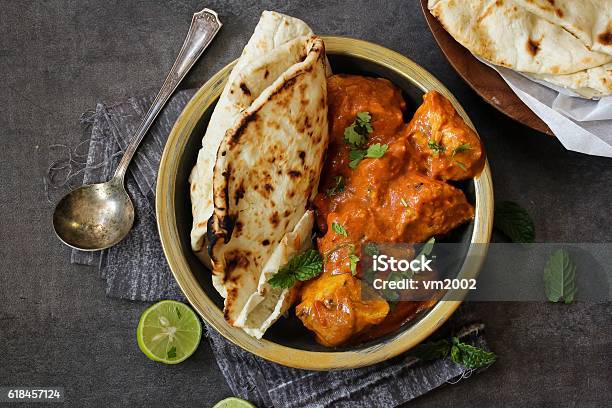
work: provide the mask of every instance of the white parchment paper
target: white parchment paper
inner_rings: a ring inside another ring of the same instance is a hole
[[[605,97],[598,100],[590,100],[575,96],[571,91],[548,84],[544,85],[541,81],[536,81],[524,75],[509,69],[491,64],[481,59],[480,60],[495,69],[521,100],[548,125],[551,130],[564,146],[569,150],[597,156],[612,157],[612,97]]]

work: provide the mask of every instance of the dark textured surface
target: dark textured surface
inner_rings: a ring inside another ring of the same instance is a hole
[[[68,264],[69,251],[54,238],[50,223],[52,207],[46,200],[41,181],[49,160],[48,144],[55,142],[73,144],[82,136],[78,116],[101,100],[109,102],[156,90],[172,63],[193,12],[205,6],[218,10],[225,25],[217,39],[187,81],[194,87],[239,54],[263,8],[274,9],[306,19],[317,33],[353,36],[382,44],[409,56],[432,72],[454,92],[474,121],[485,142],[492,168],[497,199],[517,200],[535,216],[538,241],[608,242],[612,240],[610,201],[612,190],[612,160],[569,153],[556,141],[513,123],[480,100],[457,76],[443,58],[426,27],[417,1],[358,1],[265,2],[237,1],[211,2],[90,1],[2,2],[0,26],[0,152],[0,207],[3,215],[0,221],[0,341],[3,345],[0,385],[62,385],[72,406],[124,405],[139,406],[208,406],[230,393],[209,350],[202,346],[192,358],[179,366],[165,367],[147,360],[136,347],[134,331],[144,304],[105,298],[103,283],[92,269]],[[497,303],[476,305],[487,326],[487,340],[500,360],[485,373],[421,397],[411,406],[605,406],[611,398],[611,306],[586,304],[562,305]]]
[[[444,358],[422,364],[408,354],[377,364],[359,369],[329,372],[319,372],[294,369],[266,361],[232,344],[211,328],[204,328],[218,366],[232,393],[259,406],[274,406],[279,408],[326,407],[370,408],[377,405],[396,406],[419,397],[465,374],[465,368]],[[136,221],[133,228],[125,239],[107,250],[93,253],[74,250],[71,255],[71,262],[83,265],[100,265],[100,277],[106,281],[106,292],[108,297],[152,302],[164,299],[185,300],[167,265],[157,233],[157,222],[152,210],[155,206],[154,188],[163,147],[176,119],[193,94],[194,88],[176,92],[158,117],[140,146],[126,175],[126,184],[135,207]],[[109,106],[99,103],[94,114],[90,116],[92,124],[84,183],[97,183],[109,177],[119,160],[120,146],[125,147],[138,123],[144,107],[150,104],[153,97],[135,98]],[[479,318],[463,306],[441,330],[462,332]],[[480,332],[465,340],[486,348],[486,341]],[[277,324],[274,332],[284,331],[287,339],[301,336]],[[193,141],[198,145],[202,143],[199,139]]]

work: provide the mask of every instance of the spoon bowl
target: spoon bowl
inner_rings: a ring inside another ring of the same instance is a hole
[[[89,251],[104,249],[114,245],[123,239],[131,229],[134,221],[134,207],[127,193],[123,187],[122,182],[115,178],[108,182],[83,186],[74,190],[62,198],[56,207],[53,217],[53,226],[58,237],[66,244],[74,248]]]
[[[160,90],[138,128],[134,137],[125,150],[112,179],[108,182],[88,185],[75,189],[62,198],[56,207],[53,216],[53,225],[56,233],[60,240],[69,246],[80,250],[91,251],[105,249],[118,243],[128,234],[134,224],[134,207],[124,187],[125,175],[129,164],[136,150],[152,124],[179,84],[214,38],[222,25],[216,12],[206,8],[193,15],[191,26],[177,57]]]

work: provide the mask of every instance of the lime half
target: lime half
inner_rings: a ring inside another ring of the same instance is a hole
[[[213,408],[257,408],[253,404],[245,400],[238,398],[234,397],[230,397],[223,400],[214,405]]]
[[[157,303],[148,308],[141,316],[137,329],[137,338],[140,349],[150,359],[167,364],[177,364],[188,358],[197,348],[201,338],[201,324],[195,312],[188,306],[180,302],[169,300],[165,300]]]

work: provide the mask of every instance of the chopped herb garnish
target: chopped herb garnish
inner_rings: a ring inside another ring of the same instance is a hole
[[[554,252],[549,259],[544,270],[544,282],[546,295],[549,301],[554,302],[558,302],[562,299],[567,304],[572,303],[577,292],[576,279],[576,267],[570,258],[569,253],[565,250],[560,249]]]
[[[371,115],[367,112],[358,112],[355,121],[349,126],[345,129],[344,134],[344,138],[345,142],[351,146],[351,148],[358,148],[364,145],[367,141],[369,135],[373,130],[371,123]]]
[[[367,152],[365,156],[367,158],[381,158],[385,154],[388,149],[388,145],[386,144],[382,145],[379,143],[372,145],[368,147]]]
[[[333,222],[332,225],[332,230],[336,233],[343,236],[348,237],[348,234],[346,230],[343,226],[336,222]]]
[[[401,204],[406,208],[409,208],[409,205],[407,201],[402,197],[400,200]]]
[[[367,152],[366,150],[356,149],[354,149],[349,152],[349,167],[354,170],[357,166],[363,159],[366,156]]]
[[[358,126],[362,127],[366,129],[367,133],[372,133],[373,129],[371,125],[371,116],[369,112],[358,112],[356,116],[356,120],[358,124]]]
[[[439,143],[433,140],[429,140],[428,143],[428,147],[433,151],[436,156],[440,154],[445,152],[446,148],[440,144],[442,143]]]
[[[467,167],[461,162],[454,159],[453,158],[453,163],[463,170],[463,171],[467,171]]]
[[[470,143],[464,143],[457,147],[453,150],[452,154],[453,158],[455,155],[471,149],[472,148]]]
[[[371,158],[378,158],[382,157],[389,147],[386,145],[376,144],[371,146],[367,149],[362,148],[367,142],[370,133],[372,133],[373,129],[371,122],[371,116],[369,112],[358,112],[355,121],[344,130],[344,141],[350,146],[349,159],[350,160],[349,167],[355,169],[361,160],[366,157]]]
[[[327,190],[326,195],[329,197],[339,193],[343,192],[345,187],[344,180],[342,176],[338,176],[334,177],[334,184],[332,187]]]
[[[388,149],[388,145],[386,144],[382,145],[379,143],[369,146],[367,150],[363,149],[354,149],[350,151],[349,156],[350,163],[349,164],[349,168],[355,169],[360,162],[365,158],[381,158],[385,154]]]
[[[177,347],[173,346],[167,351],[167,358],[171,359],[172,358],[176,358],[176,348]]]
[[[319,253],[319,252],[313,249],[309,249],[304,252],[294,256],[286,265],[279,269],[277,273],[268,280],[268,282],[272,287],[281,288],[283,289],[292,287],[297,281],[307,281],[319,275],[323,269],[323,259]]]

